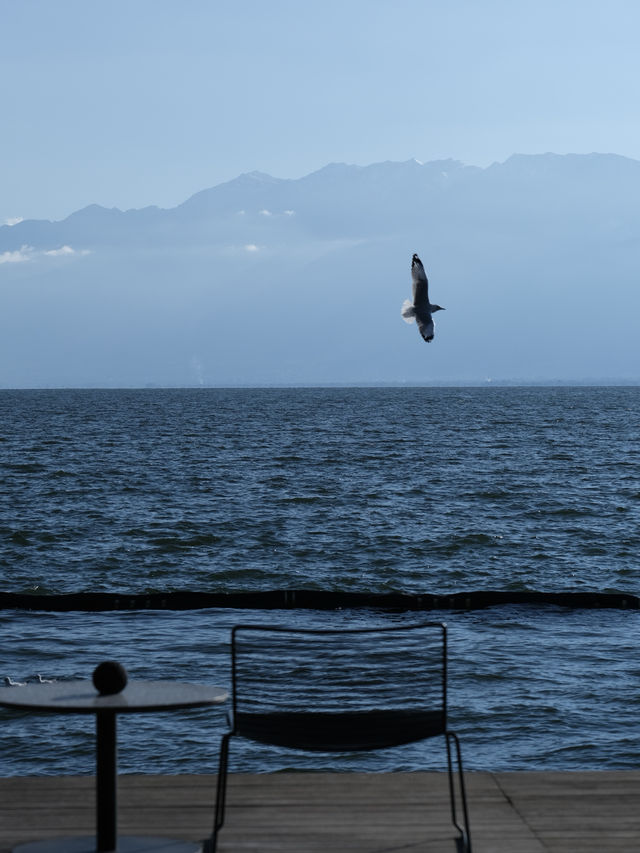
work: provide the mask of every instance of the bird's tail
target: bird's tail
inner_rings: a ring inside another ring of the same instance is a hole
[[[404,320],[408,323],[414,323],[416,314],[414,306],[411,301],[407,299],[403,302],[401,313]]]

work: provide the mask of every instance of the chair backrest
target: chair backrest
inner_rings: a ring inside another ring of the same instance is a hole
[[[330,751],[368,750],[407,743],[444,733],[446,729],[446,625],[427,621],[419,624],[347,629],[298,629],[281,626],[237,625],[232,630],[232,679],[233,733],[262,742],[309,750]]]

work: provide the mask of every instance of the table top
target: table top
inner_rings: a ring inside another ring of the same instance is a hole
[[[38,683],[15,686],[0,687],[0,705],[11,708],[66,713],[98,713],[102,711],[113,711],[123,713],[168,711],[223,703],[228,697],[228,692],[220,687],[176,681],[162,681],[130,680],[121,692],[109,695],[100,695],[90,680],[56,682],[44,684]]]

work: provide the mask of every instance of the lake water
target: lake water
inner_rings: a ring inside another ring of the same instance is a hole
[[[301,588],[378,592],[436,593],[482,589],[640,593],[640,388],[446,388],[103,390],[0,391],[0,590],[47,593],[77,592],[228,591]],[[462,737],[466,765],[478,769],[559,769],[639,766],[640,665],[637,661],[639,611],[512,607],[438,614],[450,628],[450,722]],[[283,622],[305,625],[363,625],[416,620],[416,615],[369,611],[222,611],[52,613],[0,610],[0,676],[13,679],[86,677],[103,658],[121,659],[132,677],[177,678],[226,685],[229,627],[236,621]],[[224,709],[121,718],[119,765],[123,772],[209,772],[215,769]],[[38,716],[0,711],[0,774],[93,772],[92,719]],[[340,758],[277,752],[238,742],[231,769],[273,770],[286,767],[382,770],[442,766],[442,753],[431,745]]]

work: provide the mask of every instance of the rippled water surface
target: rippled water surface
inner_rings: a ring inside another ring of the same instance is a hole
[[[307,587],[338,590],[438,592],[478,589],[529,589],[553,591],[622,591],[640,594],[640,388],[402,388],[394,389],[323,389],[84,391],[0,391],[0,589],[23,592],[238,590]],[[492,608],[483,612],[443,614],[450,626],[451,720],[464,739],[466,763],[477,768],[636,767],[640,759],[637,718],[640,677],[637,611],[566,611],[554,608]],[[26,681],[37,673],[56,678],[84,677],[105,657],[122,659],[134,677],[167,677],[226,684],[228,629],[238,619],[348,625],[416,618],[365,611],[261,613],[214,611],[171,613],[53,614],[1,611],[0,676]],[[219,710],[126,718],[120,725],[120,768],[140,772],[200,772],[212,770],[225,714]],[[92,721],[5,713],[0,731],[0,773],[92,772]],[[320,766],[369,769],[440,765],[430,747],[320,761]],[[236,755],[237,769],[257,769],[319,765],[295,753],[272,754],[242,745]]]
[[[187,588],[213,590],[307,586],[334,589],[441,591],[487,587],[558,590],[640,590],[637,554],[640,549],[640,388],[422,389],[349,389],[0,392],[2,470],[0,564],[5,589],[20,591],[139,591]]]

